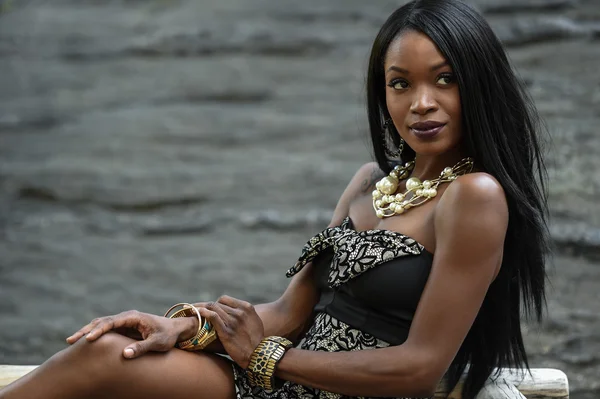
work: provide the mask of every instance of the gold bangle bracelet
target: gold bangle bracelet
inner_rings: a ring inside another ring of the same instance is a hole
[[[186,303],[177,303],[167,310],[164,317],[174,318],[185,317],[190,317],[197,316],[198,320],[198,330],[194,337],[184,341],[178,342],[175,345],[175,347],[182,349],[190,344],[195,338],[201,334],[204,324],[203,319],[198,310],[192,304]],[[178,307],[183,307],[180,309],[169,316],[172,311]]]
[[[180,349],[189,351],[202,350],[217,338],[216,332],[210,322],[201,316],[197,308],[188,303],[179,303],[174,305],[165,313],[165,317],[177,307],[182,306],[182,308],[173,313],[169,318],[186,317],[190,317],[197,316],[199,321],[198,330],[196,334],[190,339],[176,343],[175,347]]]

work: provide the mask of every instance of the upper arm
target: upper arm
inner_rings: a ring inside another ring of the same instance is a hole
[[[277,301],[278,304],[288,316],[292,317],[302,324],[310,315],[319,298],[319,293],[313,275],[312,262],[307,264],[304,268],[293,277],[285,292]],[[336,206],[329,227],[339,225],[348,214],[350,204],[356,196],[371,189],[374,185],[377,179],[382,173],[376,162],[371,162],[363,165],[359,168],[342,194]]]
[[[473,323],[487,292],[501,265],[505,236],[508,223],[508,209],[503,189],[497,181],[489,175],[481,173],[462,176],[449,186],[440,201],[434,219],[436,242],[436,248],[432,268],[413,320],[406,344],[415,349],[423,363],[432,380],[439,381],[451,363]]]

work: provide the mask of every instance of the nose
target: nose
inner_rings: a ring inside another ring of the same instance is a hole
[[[412,103],[410,108],[411,112],[419,114],[424,115],[430,112],[437,110],[438,105],[434,98],[433,93],[427,87],[422,87],[417,90],[416,89]]]

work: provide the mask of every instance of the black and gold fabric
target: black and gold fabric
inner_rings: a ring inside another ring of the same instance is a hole
[[[314,318],[311,326],[296,347],[300,349],[331,352],[367,350],[401,344],[406,340],[412,319],[432,265],[433,255],[414,239],[401,233],[385,230],[356,231],[351,218],[346,218],[340,226],[328,228],[311,238],[304,246],[300,258],[286,273],[291,278],[311,261],[315,268],[317,284],[321,292],[320,299],[314,310]],[[285,399],[300,398],[305,399],[318,398],[353,399],[348,396],[324,391],[286,381],[277,390],[269,391],[251,385],[246,371],[235,364],[233,365],[237,399]]]

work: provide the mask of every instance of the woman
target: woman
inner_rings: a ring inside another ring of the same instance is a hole
[[[196,304],[200,316],[188,307],[190,317],[168,318],[134,312],[96,319],[66,340],[72,345],[0,393],[0,398],[71,398],[92,397],[197,398],[430,397],[444,375],[452,388],[469,364],[462,397],[474,398],[495,367],[528,365],[520,329],[521,306],[540,318],[544,301],[544,260],[547,249],[545,178],[534,107],[510,68],[504,50],[484,19],[469,7],[454,0],[416,0],[396,10],[383,25],[373,44],[367,82],[368,116],[376,162],[361,166],[340,198],[329,227],[308,241],[298,262],[287,273],[293,279],[282,297],[272,303],[255,306],[226,296],[213,303]],[[193,337],[201,326],[200,315],[210,321],[219,339],[201,352],[172,349]],[[258,366],[270,355],[274,367],[269,371]],[[284,337],[296,343],[292,349],[284,338],[264,339],[268,336]],[[210,352],[222,350],[233,362]]]

